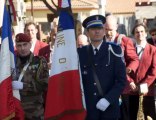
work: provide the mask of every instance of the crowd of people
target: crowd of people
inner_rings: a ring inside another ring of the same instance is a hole
[[[83,21],[82,25],[87,33],[78,35],[76,41],[78,53],[84,90],[85,99],[87,114],[85,120],[139,120],[139,111],[144,114],[144,119],[151,118],[152,120],[156,120],[156,108],[155,101],[156,89],[155,85],[156,81],[156,28],[152,28],[149,32],[151,37],[147,39],[148,31],[147,26],[143,23],[136,23],[132,31],[133,38],[128,37],[125,35],[118,33],[118,25],[116,17],[111,14],[105,16],[99,15],[93,15],[88,17]],[[51,66],[51,57],[54,49],[53,47],[56,37],[57,29],[53,29],[50,44],[45,43],[37,39],[37,35],[38,31],[35,23],[30,22],[25,25],[24,32],[16,35],[14,39],[16,60],[17,76],[12,82],[12,86],[14,90],[20,90],[21,104],[24,110],[26,120],[44,120],[44,111],[46,92],[48,85],[49,70]],[[142,106],[142,111],[140,111],[140,98],[143,98]]]

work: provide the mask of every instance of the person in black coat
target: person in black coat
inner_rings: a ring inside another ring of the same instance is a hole
[[[125,86],[126,82],[126,70],[123,57],[123,54],[120,46],[116,45],[113,43],[106,43],[104,39],[103,41],[104,34],[104,30],[103,25],[105,21],[105,17],[101,15],[94,15],[87,18],[83,21],[83,27],[88,30],[87,31],[87,35],[89,36],[91,44],[88,45],[78,49],[82,78],[85,97],[86,106],[87,112],[86,120],[116,120],[118,119],[120,115],[119,104],[119,97],[121,94]]]
[[[151,38],[148,38],[147,41],[149,44],[156,46],[156,28],[152,28],[149,32],[151,36]]]

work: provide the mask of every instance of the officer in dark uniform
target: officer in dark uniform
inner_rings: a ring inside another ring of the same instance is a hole
[[[123,90],[126,82],[126,74],[125,65],[123,59],[123,54],[121,50],[120,46],[116,45],[112,43],[106,43],[104,39],[103,41],[104,34],[104,30],[103,25],[105,22],[105,17],[101,15],[94,15],[87,18],[83,21],[83,27],[87,30],[87,34],[90,40],[91,44],[78,49],[82,78],[85,96],[86,105],[87,111],[87,115],[86,120],[116,120],[118,119],[120,115],[119,110],[119,97]]]
[[[17,51],[16,59],[16,63],[17,75],[16,80],[13,81],[12,84],[14,90],[19,90],[20,94],[21,104],[25,113],[25,120],[43,120],[44,110],[44,98],[43,96],[46,90],[47,90],[48,80],[49,75],[47,63],[45,58],[37,56],[34,56],[32,52],[30,52],[31,44],[31,40],[29,36],[25,34],[21,33],[19,33],[18,35],[17,33],[15,40]]]

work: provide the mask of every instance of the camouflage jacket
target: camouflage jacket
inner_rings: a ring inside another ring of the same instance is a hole
[[[48,83],[48,76],[49,78],[48,68],[46,60],[42,57],[34,56],[31,52],[31,54],[27,62],[24,64],[22,64],[22,62],[19,56],[17,56],[17,62],[16,60],[17,70],[17,79],[19,78],[21,71],[22,73],[23,68],[28,62],[29,61],[30,64],[29,65],[24,73],[23,77],[21,81],[22,81],[24,86],[22,90],[20,90],[21,102],[23,108],[25,113],[25,120],[41,120],[43,119],[44,107],[44,99],[43,95],[44,95],[47,89]]]

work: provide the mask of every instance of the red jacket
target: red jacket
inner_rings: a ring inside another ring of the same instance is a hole
[[[147,43],[142,55],[142,57],[141,57],[139,66],[134,76],[134,81],[137,86],[138,86],[142,83],[147,83],[148,85],[149,92],[148,92],[147,96],[154,96],[154,85],[156,77],[156,47],[153,46]],[[126,90],[129,91],[129,94],[137,95],[139,94],[138,90],[137,92],[134,92],[130,91],[130,87],[128,88],[127,86]]]
[[[34,52],[33,51],[34,56],[41,56],[45,57],[48,62],[49,62],[50,54],[50,45],[48,45],[48,44],[41,41],[37,40],[35,45]]]
[[[135,75],[135,82],[138,86],[139,85],[142,83],[147,83],[148,85],[148,87],[149,91],[147,95],[150,96],[154,96],[154,84],[156,77],[156,47],[153,46],[147,43],[143,52],[142,57],[141,57],[139,66],[137,71]]]
[[[133,71],[134,73],[137,69],[139,64],[138,54],[137,56],[136,50],[134,46],[133,41],[129,38],[125,36],[123,36],[121,42],[121,46],[124,52],[124,58],[125,60],[126,68],[131,68]],[[114,41],[116,43],[118,39],[119,35],[120,34],[117,34]]]

